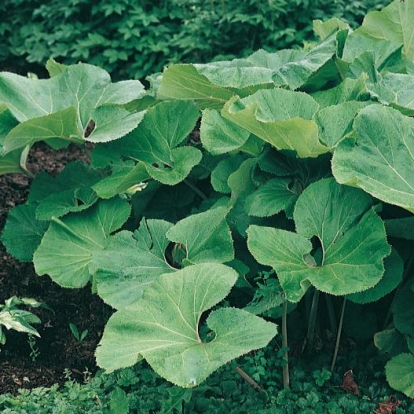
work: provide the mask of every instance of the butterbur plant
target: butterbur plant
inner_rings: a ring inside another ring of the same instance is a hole
[[[339,19],[313,23],[320,42],[309,50],[257,51],[247,58],[203,64],[176,64],[149,78],[151,85],[147,90],[137,81],[112,82],[107,72],[86,64],[65,66],[49,61],[50,80],[29,79],[9,73],[0,73],[1,173],[28,173],[25,161],[31,146],[41,140],[58,149],[71,143],[92,146],[91,163],[70,163],[56,178],[42,173],[34,177],[27,203],[11,210],[1,238],[9,253],[21,260],[32,261],[39,276],[47,274],[62,287],[77,288],[87,285],[115,310],[109,320],[96,354],[98,365],[110,372],[146,360],[159,375],[182,387],[195,387],[222,365],[246,353],[266,346],[278,331],[270,315],[282,316],[283,349],[288,349],[287,311],[309,294],[316,307],[318,295],[340,296],[359,305],[378,301],[386,295],[395,295],[386,333],[377,334],[376,342],[381,349],[390,345],[389,337],[402,343],[386,367],[391,386],[414,397],[410,379],[414,368],[411,324],[413,281],[408,270],[412,261],[413,230],[414,192],[414,105],[414,50],[410,41],[414,33],[414,0],[397,0],[379,12],[368,13],[361,27],[353,31]],[[266,275],[265,284],[254,281],[259,271]],[[408,376],[397,375],[402,363]],[[283,382],[288,386],[287,363]],[[406,239],[402,250],[399,239]]]

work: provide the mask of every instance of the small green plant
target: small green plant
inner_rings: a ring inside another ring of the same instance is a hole
[[[4,345],[6,342],[6,335],[4,328],[9,330],[12,329],[19,332],[27,333],[29,336],[29,340],[34,340],[34,336],[40,337],[40,335],[36,329],[31,325],[42,323],[39,317],[31,312],[26,310],[19,309],[20,305],[36,308],[43,307],[47,307],[46,305],[32,298],[20,298],[13,296],[5,301],[4,305],[0,305],[0,345]]]
[[[86,329],[81,332],[79,332],[78,328],[75,324],[71,323],[69,325],[70,330],[77,341],[78,343],[82,343],[88,334],[88,330]]]
[[[36,361],[40,354],[40,352],[37,346],[36,341],[36,340],[33,334],[28,334],[28,338],[27,341],[29,345],[30,349],[30,353],[29,355],[32,361],[32,362],[36,362]]]
[[[323,370],[315,370],[312,374],[316,384],[321,387],[325,385],[326,382],[330,380],[332,375],[331,371],[330,371],[326,369],[321,369]]]

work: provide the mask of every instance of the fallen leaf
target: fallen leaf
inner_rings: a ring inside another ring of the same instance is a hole
[[[379,408],[374,411],[375,414],[391,414],[395,413],[397,408],[401,405],[401,401],[395,399],[395,397],[391,395],[387,401],[380,403],[378,403],[378,407]]]
[[[348,370],[344,375],[342,385],[339,387],[341,388],[347,392],[358,396],[360,395],[359,389],[353,378],[353,372],[352,370]]]
[[[16,385],[21,386],[24,384],[22,382],[14,373],[11,377],[13,381]]]

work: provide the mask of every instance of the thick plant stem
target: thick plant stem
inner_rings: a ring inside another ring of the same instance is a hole
[[[335,312],[334,307],[332,301],[332,296],[328,294],[325,294],[326,303],[327,307],[327,310],[329,321],[330,326],[332,334],[335,336],[337,335],[337,330]]]
[[[344,297],[342,306],[341,310],[340,319],[338,327],[338,331],[336,341],[334,354],[331,366],[331,372],[333,372],[335,366],[339,348],[341,337],[343,323],[345,310],[346,300],[346,298]]]
[[[316,324],[317,314],[319,299],[320,291],[316,290],[315,289],[312,301],[310,313],[309,318],[307,335],[302,347],[302,352],[303,352],[308,344],[312,345],[314,339],[315,333],[315,328]]]
[[[287,309],[288,307],[286,298],[283,303],[282,326],[282,338],[283,356],[285,361],[285,365],[283,367],[283,383],[284,389],[289,389],[290,383],[289,372],[288,351],[288,347],[287,324]]]
[[[198,195],[204,200],[207,200],[208,197],[190,181],[186,179],[184,179],[184,183],[190,188]]]

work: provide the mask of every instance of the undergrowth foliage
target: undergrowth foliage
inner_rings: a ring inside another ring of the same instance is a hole
[[[281,0],[251,0],[242,2],[235,0],[147,0],[138,2],[133,0],[101,0],[92,4],[89,0],[69,0],[63,6],[60,0],[4,0],[0,6],[0,16],[7,16],[0,24],[0,37],[2,45],[0,52],[0,65],[14,71],[27,71],[28,65],[35,73],[41,73],[47,60],[51,57],[65,64],[71,64],[83,61],[102,67],[120,79],[131,78],[140,79],[163,68],[167,63],[186,62],[207,62],[218,56],[224,59],[246,56],[261,47],[272,50],[298,46],[313,38],[311,23],[313,19],[324,19],[334,16],[344,18],[353,28],[359,24],[366,11],[388,4],[389,0],[350,1],[302,0],[291,1]]]
[[[96,354],[98,364],[108,372],[131,366],[144,359],[159,375],[182,387],[195,387],[221,366],[250,351],[265,347],[278,331],[271,315],[286,313],[306,296],[341,296],[346,301],[362,304],[376,303],[386,296],[393,297],[390,315],[374,338],[378,348],[392,357],[385,367],[390,385],[412,397],[414,369],[413,322],[414,282],[410,274],[412,262],[414,194],[414,89],[414,46],[414,0],[397,0],[380,12],[370,12],[356,31],[338,19],[314,22],[314,28],[321,41],[309,50],[257,51],[246,58],[202,64],[173,64],[151,78],[148,90],[137,80],[113,83],[105,70],[86,64],[67,66],[48,61],[49,80],[30,79],[7,72],[0,73],[0,142],[1,146],[0,173],[28,173],[25,161],[31,146],[42,140],[57,149],[72,144],[93,146],[90,164],[72,162],[56,178],[43,173],[34,177],[27,203],[11,210],[1,238],[8,251],[22,261],[33,261],[38,276],[48,275],[61,286],[75,289],[90,284],[94,292],[116,310],[109,320]],[[266,270],[263,284],[256,279],[257,273]]]

